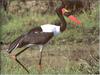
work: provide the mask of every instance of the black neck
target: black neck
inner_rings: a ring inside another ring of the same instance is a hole
[[[56,9],[56,12],[61,21],[61,24],[62,22],[60,29],[62,33],[66,28],[67,23],[66,22],[64,17],[63,16],[62,11],[61,13],[61,8],[57,8],[59,9]]]

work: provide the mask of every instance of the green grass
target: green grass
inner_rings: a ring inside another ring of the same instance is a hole
[[[91,54],[88,54],[92,51],[97,51],[98,53],[98,46],[96,45],[90,45],[88,46],[84,44],[75,44],[75,43],[71,45],[70,44],[60,45],[49,45],[44,48],[43,55],[42,66],[42,70],[40,71],[38,66],[39,58],[39,51],[35,46],[34,49],[29,49],[17,58],[27,67],[27,68],[30,72],[30,74],[93,74],[98,72],[99,65],[97,61],[94,64],[95,59],[93,57],[93,53],[91,58]],[[1,63],[2,61],[1,70],[1,74],[27,74],[27,72],[17,63],[12,59],[9,56],[5,51],[1,51]],[[99,54],[97,53],[95,57]],[[89,62],[94,61],[91,63]],[[19,50],[18,48],[17,50]],[[90,60],[92,61],[89,61]]]
[[[27,32],[28,31],[32,28],[36,26],[42,25],[43,24],[50,23],[54,20],[56,20],[57,16],[53,16],[52,14],[52,16],[48,15],[43,16],[39,14],[35,14],[37,13],[33,14],[28,15],[30,16],[19,17],[21,16],[16,17],[18,16],[12,16],[12,18],[7,24],[0,26],[2,27],[1,32],[2,32],[1,35],[2,36],[1,39],[2,40],[7,43],[8,42],[10,42],[20,35]]]
[[[47,15],[43,16],[40,14],[31,14],[28,16],[21,17],[13,16],[12,18],[7,24],[3,25],[2,26],[2,34],[1,32],[2,39],[0,40],[3,40],[5,42],[10,42],[20,35],[27,32],[28,31],[32,28],[36,26],[37,26],[48,23],[52,23],[53,22],[58,18],[56,14],[55,16],[53,15]],[[78,18],[82,23],[85,28],[90,28],[94,26],[98,26],[98,22],[95,21],[95,17],[94,13],[96,12],[92,12],[92,13],[88,18],[88,13],[84,12],[84,13],[78,16]],[[67,17],[66,20],[68,23],[70,22]],[[70,30],[73,31],[73,29]],[[94,16],[91,16],[92,15]],[[72,24],[73,26],[73,23]]]

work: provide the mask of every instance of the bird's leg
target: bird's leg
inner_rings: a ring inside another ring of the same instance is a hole
[[[42,57],[43,45],[39,45],[40,49],[40,53],[39,62],[39,66],[41,69],[41,65]]]
[[[26,73],[29,73],[28,69],[16,58],[17,64],[18,62],[21,66],[21,68],[22,66],[24,70],[28,72]]]
[[[29,48],[30,47],[27,47],[25,48],[19,52],[15,55],[16,57]]]
[[[27,48],[25,48],[19,52],[14,56],[17,56],[21,54],[21,53],[25,51],[33,45],[34,44],[30,44],[25,47]]]
[[[16,62],[20,65],[22,65],[20,66],[24,68],[23,69],[29,73],[29,72],[25,66],[17,59],[17,56],[21,54],[23,52],[29,48],[29,46],[25,48],[16,54],[11,54],[9,53],[14,60],[16,60]]]
[[[15,55],[16,59],[15,59],[17,62],[18,63],[22,66],[24,70],[26,70],[29,74],[29,72],[25,66],[17,59],[18,54],[19,55],[23,52],[29,48],[30,47],[27,47],[25,48],[21,51]]]
[[[16,60],[18,55],[19,55],[23,52],[29,48],[30,47],[27,47],[25,48],[16,54],[13,54],[9,53],[11,57],[15,60]]]

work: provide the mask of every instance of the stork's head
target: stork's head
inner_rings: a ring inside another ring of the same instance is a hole
[[[69,16],[71,11],[66,9],[67,8],[62,8],[61,10],[63,15],[68,16]]]

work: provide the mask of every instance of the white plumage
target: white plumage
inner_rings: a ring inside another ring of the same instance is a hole
[[[45,25],[41,25],[42,31],[45,32],[53,32],[55,34],[53,35],[58,35],[60,32],[60,26],[58,26],[51,24],[43,24]]]

